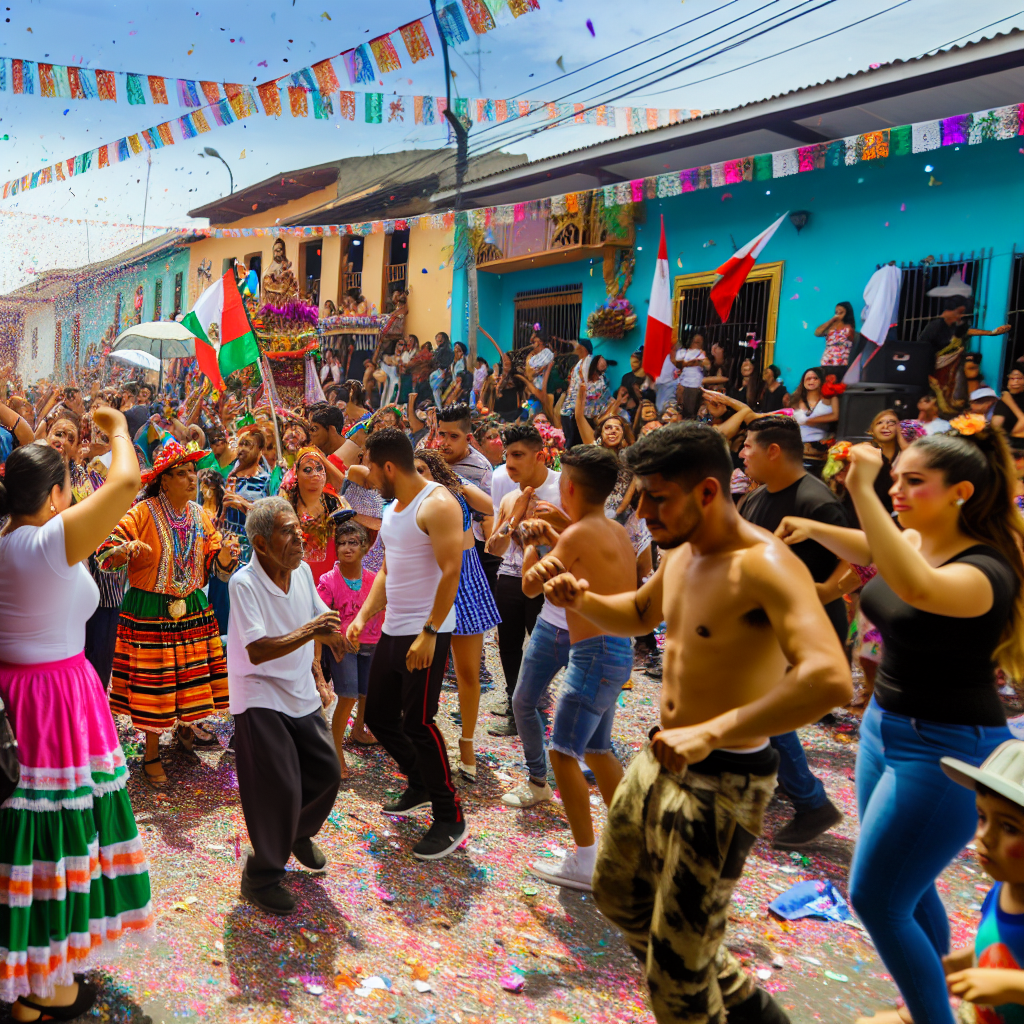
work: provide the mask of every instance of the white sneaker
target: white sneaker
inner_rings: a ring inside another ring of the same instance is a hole
[[[502,802],[509,806],[519,808],[527,808],[543,802],[553,800],[553,791],[547,782],[541,787],[535,784],[528,778],[524,783],[512,791],[505,794],[501,797]]]
[[[591,875],[582,869],[579,863],[575,852],[569,852],[561,859],[541,860],[533,862],[529,868],[531,872],[549,883],[586,892],[592,892]]]

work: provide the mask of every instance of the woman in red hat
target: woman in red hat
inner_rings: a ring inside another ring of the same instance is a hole
[[[130,715],[134,726],[147,734],[143,777],[152,788],[163,790],[168,783],[159,758],[159,734],[177,726],[176,738],[187,749],[192,749],[194,734],[191,725],[215,711],[228,710],[228,694],[226,661],[215,616],[203,592],[211,572],[225,580],[238,566],[238,541],[232,538],[226,548],[206,511],[196,502],[197,474],[195,463],[208,454],[193,443],[185,448],[172,439],[162,447],[152,469],[142,474],[146,498],[130,509],[97,552],[100,568],[109,571],[127,563],[129,587],[122,605],[114,658],[110,702],[113,712]]]

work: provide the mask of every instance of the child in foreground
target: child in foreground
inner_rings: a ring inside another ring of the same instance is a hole
[[[950,993],[974,1005],[977,1024],[1017,1024],[1024,1021],[1024,844],[1024,742],[1015,739],[1001,744],[978,768],[952,757],[940,759],[945,773],[957,783],[976,790],[978,819],[975,843],[979,866],[996,881],[984,900],[973,948],[953,951],[944,961]]]
[[[325,655],[338,702],[335,708],[332,723],[332,734],[342,770],[342,778],[349,777],[342,747],[345,731],[354,705],[358,702],[357,716],[350,739],[364,746],[377,743],[363,725],[363,713],[372,656],[380,636],[383,619],[383,612],[371,618],[363,632],[357,650],[345,641],[350,648],[339,662],[328,648]],[[337,526],[335,533],[336,562],[333,568],[322,575],[317,585],[319,595],[329,608],[339,612],[342,632],[350,624],[368,596],[376,574],[362,566],[362,560],[368,546],[368,537],[363,527],[356,522],[348,521]]]
[[[964,1000],[957,1019],[965,1024],[1024,1024],[1024,741],[1010,740],[997,747],[979,767],[951,757],[940,758],[943,770],[954,782],[975,790],[979,821],[974,841],[979,866],[996,881],[984,899],[974,944],[942,957],[949,993]],[[870,1018],[861,1018],[856,1024],[914,1024],[905,1005],[896,1010],[882,1012]]]

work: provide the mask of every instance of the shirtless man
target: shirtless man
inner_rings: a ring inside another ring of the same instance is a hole
[[[566,572],[545,583],[545,596],[613,635],[644,635],[664,619],[667,625],[660,728],[631,764],[612,801],[593,878],[593,892],[601,911],[624,931],[631,946],[645,963],[654,1014],[659,1022],[698,1024],[728,1022],[784,1022],[788,1018],[764,991],[757,989],[722,943],[731,894],[752,845],[762,831],[764,811],[774,791],[777,756],[767,739],[813,721],[852,693],[849,667],[804,564],[767,532],[740,519],[728,491],[733,466],[725,440],[709,426],[683,422],[651,432],[624,453],[640,487],[639,512],[664,553],[656,574],[637,591],[610,596],[594,593],[587,580]]]
[[[589,892],[597,853],[589,800],[589,788],[578,761],[582,757],[593,772],[606,805],[610,803],[624,772],[611,749],[611,732],[618,695],[630,675],[632,664],[631,642],[624,636],[605,636],[603,630],[573,611],[566,614],[569,641],[564,686],[552,721],[550,760],[577,848],[560,860],[540,860],[531,865],[531,872],[552,883]],[[599,446],[580,445],[562,454],[559,485],[562,508],[571,522],[559,533],[544,518],[527,519],[519,529],[524,545],[522,592],[529,598],[540,595],[546,582],[565,572],[586,576],[595,593],[616,594],[623,579],[635,578],[635,555],[625,528],[605,515],[604,504],[618,480],[619,462],[614,452]],[[544,634],[535,629],[513,697],[513,710],[529,768],[531,787],[546,786],[543,725],[537,706],[561,663],[557,650],[538,658],[534,637],[543,645]]]

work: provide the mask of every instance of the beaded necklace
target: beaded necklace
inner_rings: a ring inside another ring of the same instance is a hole
[[[165,550],[170,549],[172,578],[169,582],[173,592],[179,595],[188,594],[202,585],[202,568],[197,559],[197,545],[203,532],[196,513],[198,507],[190,500],[182,512],[177,512],[161,491],[155,502],[150,502],[158,532]]]

